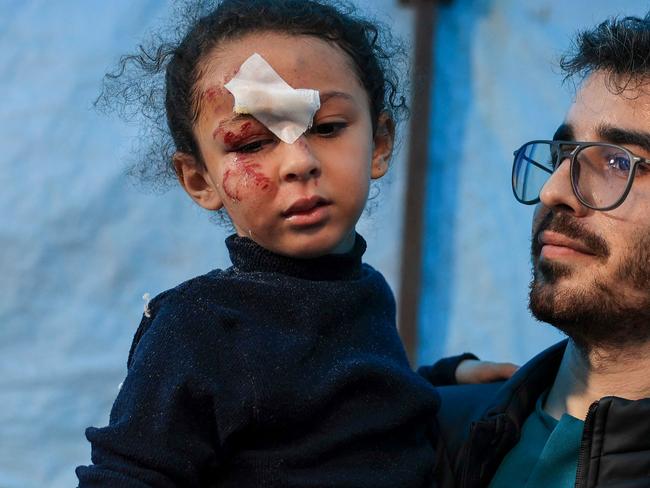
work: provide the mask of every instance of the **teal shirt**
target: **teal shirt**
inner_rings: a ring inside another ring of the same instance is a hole
[[[552,488],[574,487],[580,446],[584,422],[565,413],[558,421],[545,412],[542,407],[548,393],[544,393],[538,400],[534,411],[526,420],[523,426],[519,442],[506,456],[497,471],[489,486],[491,488],[510,488],[514,487],[537,488]]]

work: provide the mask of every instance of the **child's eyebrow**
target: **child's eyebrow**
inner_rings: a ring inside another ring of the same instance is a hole
[[[221,120],[217,125],[215,132],[220,129],[227,127],[225,126],[231,126],[243,122],[251,121],[252,120],[256,120],[252,115],[248,114],[237,114],[233,113],[232,115]]]
[[[324,92],[320,94],[320,100],[322,105],[329,100],[333,98],[342,98],[349,101],[354,102],[354,98],[349,94],[344,92],[336,91],[332,91],[328,92]]]
[[[247,122],[250,127],[250,121],[256,120],[252,115],[248,114],[234,114],[231,116],[221,120],[213,131],[212,134],[213,139],[216,139],[219,135],[223,135],[225,133],[229,130],[234,130],[235,126],[243,122]]]

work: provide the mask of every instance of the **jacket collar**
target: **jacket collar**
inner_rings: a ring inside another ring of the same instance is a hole
[[[518,432],[528,416],[534,409],[540,395],[551,387],[554,381],[565,351],[568,340],[564,340],[544,350],[520,368],[497,392],[492,402],[486,409],[482,417],[488,419],[505,414],[514,424]]]
[[[494,475],[504,457],[519,440],[523,423],[535,407],[535,403],[541,394],[552,385],[563,356],[567,339],[547,349],[536,356],[519,369],[495,394],[493,399],[478,417],[480,420],[473,422],[462,454],[459,459],[463,460],[463,465],[459,466],[460,486],[470,488],[486,486]]]

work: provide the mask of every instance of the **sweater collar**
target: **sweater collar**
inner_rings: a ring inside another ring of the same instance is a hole
[[[360,277],[362,268],[362,257],[366,249],[366,243],[361,235],[357,234],[353,248],[350,252],[342,254],[331,254],[315,258],[304,259],[288,257],[274,253],[260,246],[250,238],[232,235],[226,239],[226,243],[232,263],[236,270],[244,272],[267,272],[284,274],[298,278],[318,281],[323,280],[351,280]]]

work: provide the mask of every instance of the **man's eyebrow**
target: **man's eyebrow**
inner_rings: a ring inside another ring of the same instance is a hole
[[[554,141],[571,141],[575,140],[574,136],[574,132],[572,126],[566,123],[564,123],[559,126],[554,135],[553,138]]]
[[[327,101],[333,98],[342,98],[350,101],[354,101],[354,98],[349,94],[344,92],[334,91],[326,92],[320,94],[320,101],[322,105]]]
[[[607,125],[602,125],[597,128],[597,133],[602,140],[615,144],[622,145],[631,145],[640,147],[650,153],[650,133],[641,131],[624,129]]]

